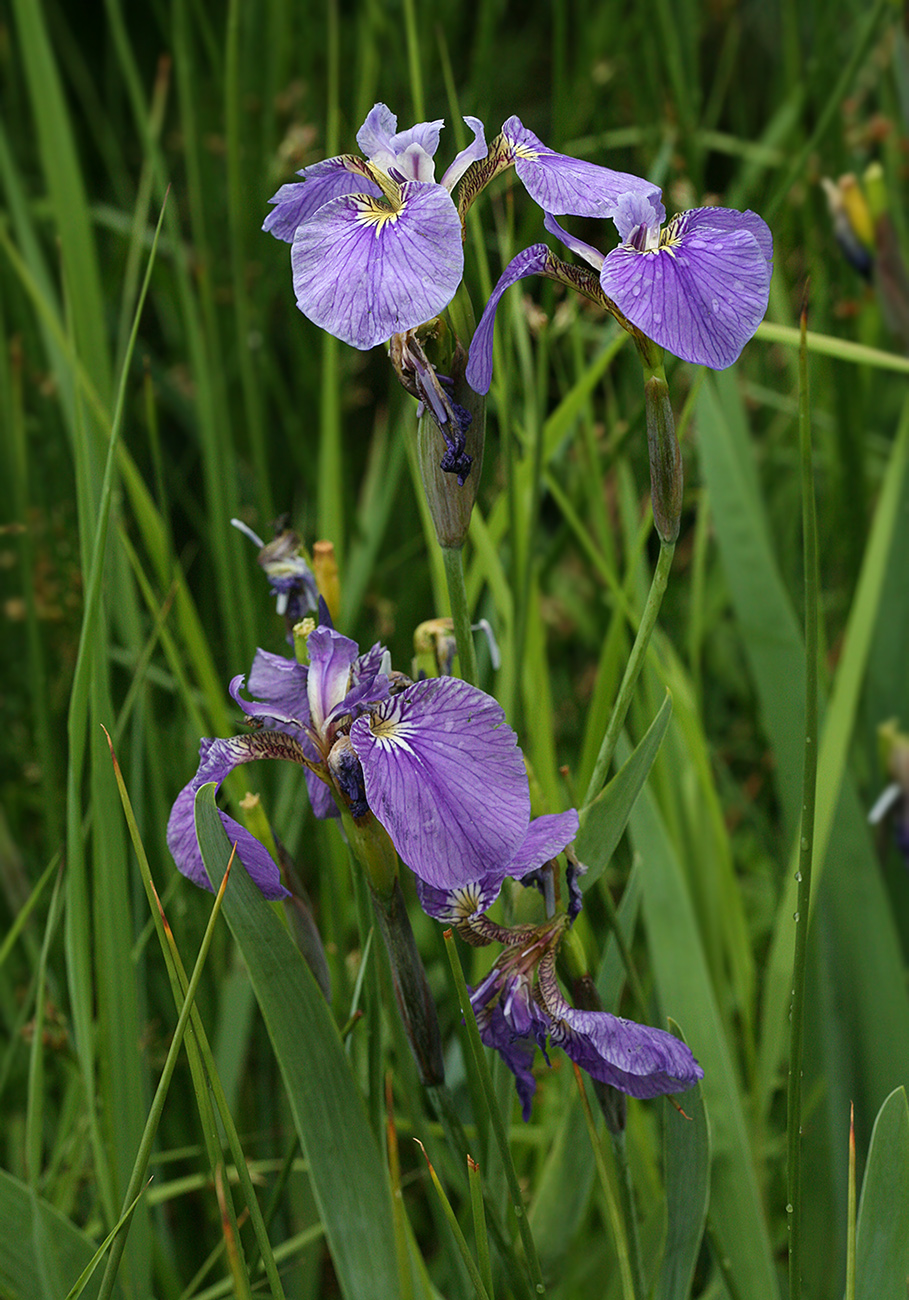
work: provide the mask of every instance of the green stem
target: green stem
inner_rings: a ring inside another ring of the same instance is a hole
[[[442,552],[462,678],[474,686],[478,685],[478,671],[464,576],[462,548],[442,547]]]
[[[645,658],[667,585],[676,543],[661,539],[660,552],[648,595],[622,681],[585,796],[584,808],[591,803],[604,784]]]
[[[806,685],[803,787],[797,901],[790,1023],[790,1059],[787,1098],[788,1167],[787,1186],[787,1212],[789,1231],[789,1300],[799,1300],[801,1293],[801,1170],[800,1158],[801,1090],[808,925],[815,817],[818,731],[818,540],[813,472],[807,364],[807,310],[803,307],[801,321],[799,431],[802,486],[805,612]]]

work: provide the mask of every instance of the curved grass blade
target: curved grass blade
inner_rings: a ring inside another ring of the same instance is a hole
[[[310,1169],[310,1178],[344,1300],[367,1300],[399,1292],[389,1181],[335,1024],[320,989],[289,934],[237,860],[224,901],[224,913],[247,966],[285,1084],[291,1111]],[[207,871],[214,887],[219,884],[232,850],[215,804],[213,784],[200,788],[195,803],[196,828]]]
[[[623,834],[632,810],[655,760],[672,714],[672,695],[667,691],[664,702],[647,731],[631,755],[604,789],[581,813],[581,824],[576,846],[577,856],[589,868],[582,880],[582,887],[585,891],[602,873],[612,856]]]
[[[669,1107],[665,1108],[663,1142],[668,1218],[668,1230],[657,1295],[660,1300],[688,1300],[695,1266],[705,1228],[709,1195],[711,1146],[710,1126],[699,1082],[685,1094],[684,1115]],[[670,1032],[684,1039],[678,1025],[670,1018],[668,1024]]]
[[[909,1274],[909,1110],[905,1087],[895,1089],[882,1105],[874,1125],[860,1201],[856,1234],[856,1300],[904,1300]]]

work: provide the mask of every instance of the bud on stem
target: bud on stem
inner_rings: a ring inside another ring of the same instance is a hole
[[[654,520],[659,535],[665,543],[674,543],[678,537],[683,491],[683,473],[680,453],[666,379],[661,365],[658,370],[647,374],[644,384],[646,421],[651,478],[651,490]]]

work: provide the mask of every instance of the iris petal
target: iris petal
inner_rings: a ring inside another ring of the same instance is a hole
[[[458,153],[450,165],[446,170],[440,182],[450,192],[460,180],[470,165],[486,157],[488,151],[485,136],[484,125],[480,119],[470,116],[465,116],[464,120],[474,133],[474,139],[472,143]]]
[[[551,1042],[557,1044],[593,1078],[617,1088],[633,1097],[646,1098],[685,1090],[703,1076],[703,1071],[685,1044],[665,1031],[637,1024],[606,1013],[577,1010],[565,1003],[550,1032]]]
[[[167,844],[181,873],[203,888],[211,889],[197,840],[194,818],[195,793],[203,785],[213,781],[218,788],[232,768],[244,763],[270,757],[293,757],[287,750],[291,743],[280,733],[259,732],[254,734],[227,739],[203,739],[200,743],[200,764],[195,777],[178,795],[171,812],[167,829]],[[290,896],[280,882],[279,868],[265,848],[234,819],[220,811],[221,818],[232,844],[237,844],[240,858],[252,878],[267,899],[277,899]]]
[[[529,820],[529,794],[527,777],[515,733],[505,724],[503,710],[492,698],[457,678],[441,678],[422,681],[384,702],[367,717],[356,719],[349,735],[363,766],[368,805],[387,831],[403,861],[426,883],[442,890],[507,873],[507,866],[526,834]]]
[[[365,194],[375,198],[381,197],[381,189],[362,175],[353,173],[346,168],[344,156],[320,161],[302,171],[303,181],[284,184],[268,202],[276,205],[261,227],[277,238],[289,243],[293,242],[297,228],[330,200],[351,194]]]
[[[397,212],[359,196],[344,196],[327,203],[296,231],[292,251],[293,280],[299,309],[317,325],[356,348],[367,349],[438,315],[453,298],[464,270],[460,222],[451,196],[441,185],[403,184]]]
[[[503,124],[502,133],[512,148],[517,175],[534,201],[546,211],[558,215],[610,217],[622,195],[632,192],[659,197],[659,188],[642,178],[558,153],[550,149],[522,124],[514,115]]]
[[[471,341],[466,377],[468,384],[476,393],[485,394],[490,389],[493,367],[493,337],[495,313],[504,292],[512,285],[529,276],[542,273],[549,255],[549,248],[544,244],[538,244],[521,252],[506,267],[495,286]]]
[[[525,837],[508,866],[506,874],[518,879],[559,855],[577,836],[579,824],[578,813],[574,808],[560,814],[539,816],[531,822]]]
[[[722,370],[733,363],[754,333],[767,309],[771,269],[768,257],[769,232],[759,240],[754,230],[755,214],[705,209],[684,214],[664,230],[661,248],[641,253],[623,244],[607,255],[600,276],[601,287],[631,322],[656,343],[684,360]],[[709,225],[711,212],[722,214]]]

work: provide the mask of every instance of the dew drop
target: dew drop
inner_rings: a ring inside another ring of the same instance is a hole
[[[792,1214],[793,1212],[793,1208],[792,1204],[787,1204],[786,1206],[786,1210],[787,1214]]]
[[[733,291],[741,293],[744,287],[743,283],[739,280],[735,280],[733,283]]]
[[[714,251],[720,252],[724,252],[724,244],[721,242],[716,242],[713,246]]]
[[[703,249],[705,246],[705,242],[700,239],[691,239],[689,242],[689,246],[693,249]]]
[[[655,324],[660,324],[662,320],[662,314],[657,312],[653,316],[653,320]]]
[[[802,836],[800,841],[801,851],[803,852],[807,852],[809,847],[809,843],[807,837]]]
[[[521,1218],[523,1214],[523,1209],[521,1206],[515,1205],[514,1210],[515,1217]]]
[[[633,296],[637,297],[640,293],[640,286],[636,283],[632,288],[632,292]]]
[[[799,871],[797,871],[794,877],[797,883],[801,883],[802,879],[802,873]]]
[[[798,922],[800,918],[799,912],[797,911],[793,914],[793,918],[795,922]]]
[[[719,301],[715,298],[711,300],[711,308],[714,313],[717,313],[719,310]]]
[[[535,1287],[537,1294],[545,1294],[545,1287],[543,1283],[538,1283]]]

